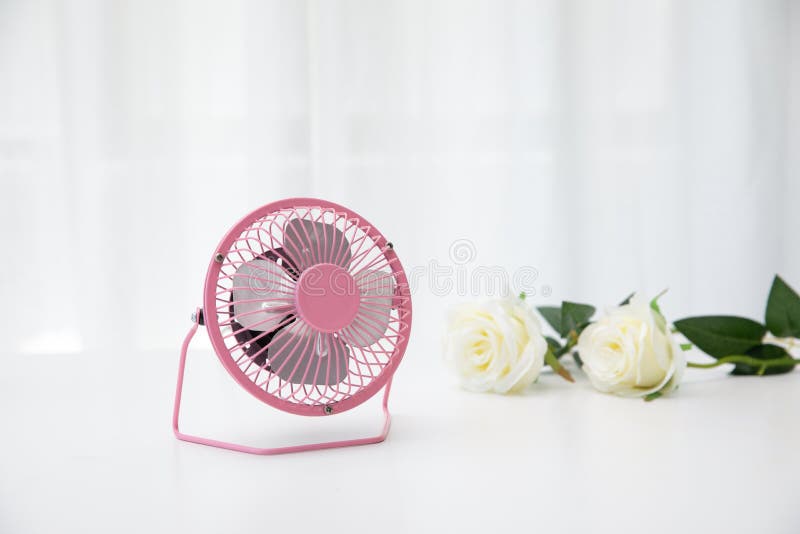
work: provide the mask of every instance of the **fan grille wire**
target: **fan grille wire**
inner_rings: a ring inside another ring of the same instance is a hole
[[[235,239],[220,265],[215,296],[219,330],[230,357],[243,376],[265,394],[293,404],[310,406],[329,405],[348,399],[366,387],[384,373],[403,342],[410,320],[410,299],[407,282],[391,246],[370,226],[351,214],[328,207],[310,206],[280,209],[254,220]],[[319,263],[335,263],[345,268],[356,279],[372,274],[371,282],[391,283],[394,290],[387,305],[387,295],[362,294],[359,309],[351,324],[334,333],[320,332],[302,319],[296,310],[294,295],[299,274],[305,269]],[[277,276],[267,277],[250,274],[248,279],[264,292],[257,299],[235,300],[233,290],[242,289],[240,276],[234,276],[240,267],[266,258],[281,268],[275,269]],[[235,306],[254,301],[270,311],[267,317],[249,325],[261,329],[248,339],[237,339],[238,321],[264,313],[259,309],[235,313]],[[276,369],[268,357],[270,348],[291,338],[299,339]],[[325,376],[345,376],[340,382],[324,384],[306,384],[308,376],[316,376],[323,368]],[[287,236],[287,225],[292,221],[303,221],[295,238],[311,246],[301,250],[296,239]],[[299,368],[304,359],[298,355],[307,354],[310,349],[327,357],[305,358],[305,369]],[[290,376],[302,376],[299,381],[285,380],[281,375],[285,368],[293,365]],[[383,324],[374,315],[388,313],[388,324],[382,334]],[[357,341],[366,337],[379,339],[367,346],[359,346]],[[321,236],[313,236],[309,229],[308,222],[323,224],[316,227]],[[263,346],[254,345],[273,334]],[[337,239],[334,228],[341,232],[344,239]],[[346,369],[339,368],[343,361]]]

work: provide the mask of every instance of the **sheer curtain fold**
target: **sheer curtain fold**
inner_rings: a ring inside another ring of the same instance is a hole
[[[439,1],[97,2],[9,1],[0,4],[0,232],[6,256],[0,288],[7,304],[0,315],[8,348],[24,352],[103,350],[124,342],[128,348],[174,347],[200,292],[210,252],[231,223],[256,206],[284,196],[320,196],[346,204],[370,218],[402,248],[405,267],[424,273],[416,290],[425,324],[436,325],[443,305],[464,295],[433,296],[426,270],[432,260],[448,265],[450,245],[459,238],[475,244],[475,266],[535,267],[537,299],[580,299],[613,304],[634,288],[654,292],[670,286],[669,310],[676,314],[727,312],[759,317],[772,273],[778,271],[800,286],[798,137],[800,80],[800,9],[794,1]]]

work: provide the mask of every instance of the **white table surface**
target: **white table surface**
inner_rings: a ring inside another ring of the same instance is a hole
[[[573,386],[548,373],[524,395],[509,397],[471,394],[458,389],[441,365],[435,327],[428,325],[415,335],[397,375],[390,404],[394,417],[390,436],[383,444],[262,458],[178,441],[169,428],[178,351],[39,356],[3,355],[0,377],[0,533],[102,532],[327,533],[348,532],[739,532],[800,533],[800,373],[764,378],[727,376],[724,370],[689,371],[677,394],[649,403],[595,393],[583,377]],[[189,354],[182,429],[264,446],[321,438],[365,435],[378,429],[380,420],[378,398],[354,411],[328,418],[301,418],[282,414],[252,398],[231,380],[209,349],[200,347]]]

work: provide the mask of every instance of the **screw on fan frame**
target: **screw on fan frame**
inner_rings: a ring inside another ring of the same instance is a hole
[[[408,344],[411,324],[411,299],[407,279],[392,244],[362,217],[342,206],[318,199],[298,198],[268,204],[247,215],[226,234],[212,256],[206,277],[203,308],[198,308],[192,316],[193,324],[182,345],[173,413],[173,430],[178,439],[255,454],[274,454],[375,443],[385,440],[391,421],[388,405],[392,377]],[[279,447],[259,448],[185,434],[178,429],[187,348],[200,325],[205,326],[217,356],[230,375],[243,387],[261,401],[283,411],[306,416],[327,416],[355,408],[384,388],[382,406],[384,422],[379,435],[355,439]]]

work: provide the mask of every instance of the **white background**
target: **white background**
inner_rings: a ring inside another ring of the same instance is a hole
[[[590,528],[594,519],[639,518],[650,530],[704,524],[776,532],[796,532],[800,516],[788,499],[798,477],[798,426],[788,407],[798,401],[795,375],[758,380],[692,373],[676,397],[651,406],[602,397],[582,383],[569,390],[551,376],[524,398],[475,397],[457,390],[441,365],[438,340],[446,304],[469,297],[472,290],[434,294],[425,275],[415,291],[415,332],[396,385],[398,419],[389,442],[378,447],[275,460],[241,457],[173,442],[167,428],[176,353],[217,241],[237,219],[259,205],[287,196],[318,196],[344,204],[370,219],[393,241],[407,271],[430,273],[432,263],[471,271],[480,265],[539,272],[529,289],[536,304],[571,299],[611,306],[636,288],[651,294],[670,287],[662,308],[672,320],[689,314],[734,313],[759,319],[774,272],[800,287],[800,97],[800,3],[789,1],[586,1],[74,2],[0,1],[0,241],[2,246],[0,414],[7,440],[0,446],[0,532],[58,531],[59,514],[78,531],[109,531],[129,520],[129,530],[170,526],[218,531],[263,489],[263,502],[287,505],[280,484],[306,496],[328,495],[317,479],[335,462],[334,500],[365,494],[377,529],[399,514],[380,499],[385,491],[404,512],[399,530],[464,524],[477,527],[555,525]],[[196,382],[195,429],[214,428],[215,412],[239,399],[235,413],[278,418],[237,390],[202,345]],[[451,261],[451,244],[466,238],[476,254],[463,266]],[[271,524],[236,515],[241,531]],[[335,525],[350,513],[324,506]],[[275,525],[310,515],[300,506]],[[762,462],[736,470],[743,455],[754,455]],[[707,517],[692,503],[713,498]],[[237,418],[218,432],[237,435]],[[252,442],[273,439],[250,428]],[[786,405],[785,418],[764,414]],[[370,473],[351,473],[365,461]]]

